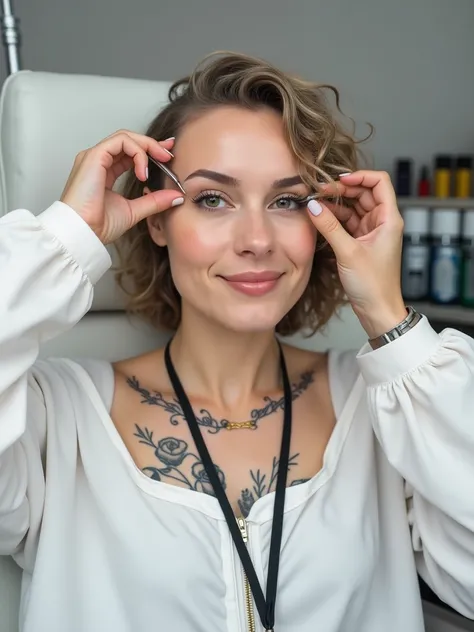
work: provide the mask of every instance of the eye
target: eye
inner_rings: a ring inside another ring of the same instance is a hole
[[[215,192],[207,191],[203,191],[194,198],[192,200],[196,205],[205,210],[211,211],[216,210],[220,210],[226,207],[227,203],[219,193]]]
[[[307,202],[307,196],[288,195],[288,194],[280,197],[272,203],[273,207],[279,210],[290,211],[296,211],[301,209],[306,206]]]

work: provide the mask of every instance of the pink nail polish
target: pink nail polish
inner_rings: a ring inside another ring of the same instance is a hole
[[[316,200],[312,199],[313,200],[310,200],[307,206],[312,215],[317,216],[323,211],[322,207]]]

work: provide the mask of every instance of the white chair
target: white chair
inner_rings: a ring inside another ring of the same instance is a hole
[[[127,79],[22,71],[10,76],[4,85],[0,105],[0,216],[17,208],[25,208],[38,214],[60,196],[75,156],[80,150],[95,144],[102,138],[121,128],[142,131],[167,100],[168,83]],[[114,283],[113,275],[110,271],[97,285],[92,309],[72,331],[48,343],[41,351],[42,356],[57,355],[98,357],[113,360],[136,354],[161,345],[166,339],[164,334],[139,323],[129,321],[123,310],[121,296]],[[341,311],[340,318],[333,319],[324,333],[307,340],[295,337],[294,342],[301,346],[315,349],[360,347],[367,338],[352,311],[347,308]],[[0,558],[0,632],[13,632],[17,630],[20,577],[19,569],[10,558]]]

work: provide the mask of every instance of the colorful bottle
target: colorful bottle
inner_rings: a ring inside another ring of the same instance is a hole
[[[430,184],[428,171],[428,167],[424,166],[421,169],[419,182],[418,183],[418,197],[425,197],[430,195]]]
[[[396,164],[395,181],[395,190],[398,197],[408,196],[412,195],[412,182],[413,178],[412,171],[412,159],[399,159]]]
[[[455,184],[455,197],[462,198],[466,198],[471,195],[472,183],[472,161],[471,157],[465,156],[459,156],[456,161]]]
[[[462,244],[462,262],[461,285],[461,303],[466,306],[470,307],[474,307],[474,209],[464,210],[463,217]]]
[[[421,207],[405,208],[402,213],[404,221],[404,233],[402,263],[402,288],[403,296],[409,300],[421,300],[426,298],[429,293],[430,247],[429,240],[429,228],[430,212],[428,208]]]
[[[458,302],[460,293],[461,251],[460,237],[461,223],[461,211],[455,209],[443,208],[433,210],[431,261],[430,288],[430,297],[434,302],[442,304],[450,304]]]
[[[448,198],[451,194],[451,182],[452,160],[451,156],[441,155],[436,157],[435,161],[434,180],[434,195],[439,198]]]

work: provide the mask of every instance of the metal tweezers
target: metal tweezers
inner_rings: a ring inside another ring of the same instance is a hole
[[[157,161],[148,154],[148,157],[151,162],[159,168],[173,181],[183,194],[186,194],[186,192],[178,179],[174,173],[167,167],[163,164]]]
[[[175,174],[167,167],[164,164],[157,161],[148,154],[148,157],[150,161],[164,172],[176,185],[185,196],[186,192]],[[306,197],[304,201],[306,203],[313,199],[316,199],[317,197],[314,193]]]

